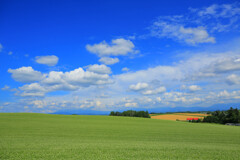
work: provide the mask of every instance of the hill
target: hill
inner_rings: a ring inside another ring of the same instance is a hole
[[[239,159],[240,155],[240,127],[211,124],[200,124],[172,121],[151,119],[127,117],[101,116],[56,115],[44,114],[17,113],[0,113],[0,159],[49,159],[53,160],[66,159]]]

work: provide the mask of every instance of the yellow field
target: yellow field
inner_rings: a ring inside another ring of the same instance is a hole
[[[188,118],[204,118],[202,117],[207,116],[207,114],[195,113],[175,113],[173,114],[154,115],[151,115],[151,118],[154,119],[170,120],[172,120],[176,121],[177,119],[180,120],[186,120]]]
[[[175,115],[179,115],[177,114],[181,115],[194,116],[204,116],[202,117],[207,116],[208,116],[208,114],[196,113],[175,113]]]

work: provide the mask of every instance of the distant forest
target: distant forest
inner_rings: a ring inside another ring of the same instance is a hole
[[[210,116],[206,116],[202,121],[202,122],[215,123],[223,124],[230,123],[240,123],[240,113],[238,109],[237,108],[233,109],[232,106],[229,110],[225,111],[219,111],[209,112],[210,114]]]
[[[149,111],[139,111],[129,110],[127,111],[120,112],[116,111],[117,112],[112,111],[110,114],[110,116],[122,116],[133,117],[137,117],[150,118],[150,116],[148,112]]]

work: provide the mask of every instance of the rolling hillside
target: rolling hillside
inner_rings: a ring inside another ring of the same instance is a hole
[[[99,116],[57,115],[22,113],[0,113],[0,159],[49,159],[53,160],[66,159],[185,159],[239,159],[240,155],[240,127],[228,126],[213,124],[201,124],[181,122],[142,118]]]

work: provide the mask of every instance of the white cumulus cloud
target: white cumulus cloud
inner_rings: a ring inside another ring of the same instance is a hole
[[[125,102],[125,107],[137,107],[139,105],[137,103],[133,102],[130,103],[130,102],[126,103]]]
[[[153,95],[166,92],[166,88],[162,86],[163,87],[161,87],[154,89],[150,89],[142,91],[141,93],[145,95]]]
[[[19,89],[26,91],[34,92],[39,91],[40,91],[44,92],[45,90],[42,86],[41,87],[39,83],[30,83],[32,84],[21,86],[23,87],[19,87]]]
[[[13,75],[11,75],[13,79],[17,81],[26,83],[31,82],[38,81],[44,78],[44,76],[41,72],[37,71],[36,71],[31,67],[20,67],[22,68],[14,69],[8,69],[8,72],[12,74]]]
[[[214,37],[210,37],[207,31],[203,27],[191,28],[185,28],[181,26],[179,30],[179,33],[177,37],[178,38],[181,40],[182,38],[186,43],[190,44],[203,43],[215,43],[215,39]]]
[[[93,64],[95,65],[91,65],[87,66],[87,71],[88,71],[101,74],[110,74],[111,72],[111,68],[106,66],[106,65],[101,64],[103,65]]]
[[[154,88],[147,83],[142,83],[140,82],[134,85],[135,84],[133,84],[129,86],[129,89],[136,92],[139,92],[144,95],[152,95],[162,93],[166,91],[166,88],[163,86],[157,88],[151,89]]]
[[[119,62],[119,59],[117,58],[105,57],[103,57],[99,59],[99,62],[103,63],[107,65],[111,65]]]
[[[62,90],[63,91],[71,91],[79,89],[81,87],[88,87],[94,85],[100,85],[109,84],[113,82],[110,78],[109,74],[111,73],[111,69],[108,67],[104,65],[100,65],[94,64],[96,65],[91,65],[87,66],[87,70],[85,71],[84,69],[80,67],[71,71],[67,72],[56,71],[52,71],[38,79],[34,79],[34,81],[38,81],[38,82],[27,84],[21,87],[19,87],[20,92],[16,94],[18,95],[23,96],[43,96],[46,94],[45,93]],[[12,76],[19,81],[22,80],[20,81],[29,82],[33,82],[33,79],[30,81],[28,77],[26,81],[26,73],[23,76],[22,72],[18,74],[18,78],[16,75],[15,70],[13,71],[15,71]],[[42,75],[41,73],[33,70],[32,69],[33,73],[40,73],[40,75]],[[33,77],[30,73],[28,76]],[[12,70],[9,71],[13,72]],[[20,77],[19,74],[21,75]],[[24,78],[22,77],[25,76]]]
[[[190,87],[189,85],[189,90],[194,92],[195,91],[201,90],[201,87],[196,85],[191,85]]]
[[[126,71],[126,72],[130,70],[129,68],[125,67],[121,69],[123,70],[121,71]]]
[[[134,47],[135,47],[133,43],[129,40],[128,40],[121,38],[120,39],[116,39],[112,40],[111,44],[108,44],[108,43],[104,41],[98,44],[90,45],[91,44],[86,45],[86,49],[90,52],[95,54],[99,56],[100,57],[109,56],[113,56],[128,55],[126,54],[135,52]]]
[[[87,86],[94,85],[105,84],[109,83],[109,78],[110,78],[108,74],[97,73],[95,72],[89,71],[85,71],[81,68],[78,68],[74,70],[69,72],[65,72],[63,77],[66,82],[73,85]]]
[[[137,91],[145,89],[149,87],[150,86],[146,83],[142,83],[140,82],[134,85],[135,84],[133,84],[129,86],[129,89],[135,91]]]
[[[191,85],[189,86],[183,85],[182,84],[181,89],[186,90],[188,90],[192,92],[198,91],[202,89],[200,86],[196,85]]]
[[[201,26],[197,27],[184,27],[184,25],[183,24],[179,24],[175,22],[168,22],[163,20],[159,20],[155,22],[154,23],[151,31],[152,36],[155,36],[161,38],[165,37],[170,38],[174,40],[182,41],[188,44],[193,45],[200,43],[215,43],[215,38],[210,36],[205,28]]]
[[[35,57],[35,61],[40,64],[44,64],[50,66],[55,66],[58,62],[59,58],[57,56],[53,55],[50,55],[46,56],[39,56]]]
[[[161,102],[162,101],[161,97],[158,97],[156,98],[157,102]]]
[[[235,74],[232,74],[228,76],[227,79],[227,83],[231,85],[238,84],[240,84],[240,76],[239,76]]]

